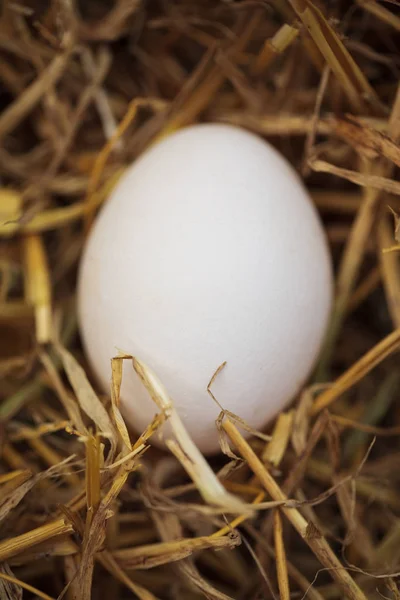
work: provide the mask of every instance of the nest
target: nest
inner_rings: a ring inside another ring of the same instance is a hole
[[[246,600],[304,598],[311,600],[400,598],[397,580],[400,562],[400,414],[397,402],[400,381],[396,353],[400,346],[399,195],[400,136],[399,49],[400,12],[398,1],[252,0],[233,1],[53,0],[3,0],[0,24],[0,180],[0,441],[0,597],[81,600],[104,598]],[[191,443],[163,387],[138,357],[115,357],[110,395],[104,397],[92,381],[80,346],[74,304],[77,267],[84,239],[98,210],[124,170],[151,142],[185,125],[199,121],[232,123],[254,131],[274,144],[300,172],[324,221],[336,268],[336,300],[328,333],[315,376],[288,410],[278,416],[264,436],[245,439],[231,414],[223,414],[220,424],[223,454],[207,462]],[[139,438],[127,430],[118,406],[123,361],[131,361],[159,408],[157,417]],[[148,440],[168,417],[175,432],[165,454],[150,447]]]

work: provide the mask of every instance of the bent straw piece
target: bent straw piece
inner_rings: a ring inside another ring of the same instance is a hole
[[[252,512],[249,507],[240,499],[229,493],[224,487],[215,474],[202,454],[192,440],[185,428],[164,386],[152,370],[136,357],[132,357],[133,366],[137,374],[153,400],[163,413],[167,416],[175,438],[167,440],[167,447],[173,452],[192,479],[205,501],[215,506],[223,507],[226,512],[242,514],[247,514]]]
[[[345,596],[351,600],[367,600],[367,598],[334,553],[326,540],[321,534],[317,535],[310,535],[311,529],[315,531],[315,526],[307,521],[297,509],[281,507],[281,510],[313,552],[324,567],[328,570],[332,577],[340,586]],[[229,419],[224,419],[222,426],[225,431],[233,443],[273,500],[282,501],[287,501],[286,496],[270,474],[262,464],[257,456],[235,426]]]

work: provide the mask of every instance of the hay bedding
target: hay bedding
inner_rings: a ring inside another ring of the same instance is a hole
[[[2,2],[0,28],[0,273],[0,437],[0,598],[124,599],[270,599],[400,598],[396,574],[400,569],[399,436],[400,432],[398,350],[400,344],[399,205],[400,124],[399,63],[400,6],[396,0],[315,1],[303,0],[184,2],[125,0],[8,1]],[[167,395],[139,359],[132,363],[158,405],[158,416],[138,440],[127,431],[117,405],[124,357],[113,362],[113,385],[108,398],[92,387],[78,338],[74,308],[75,276],[83,241],[95,215],[126,166],[156,138],[195,121],[229,122],[254,130],[274,143],[302,174],[325,223],[336,267],[336,303],[315,379],[294,404],[270,426],[270,438],[253,438],[246,444],[232,417],[226,414],[220,428],[224,450],[228,438],[235,453],[206,462],[188,442]],[[147,439],[169,416],[176,431],[167,455],[148,447]]]

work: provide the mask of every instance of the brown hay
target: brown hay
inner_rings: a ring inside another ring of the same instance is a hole
[[[400,165],[399,3],[394,0],[376,1],[274,0],[263,2],[110,0],[6,1],[0,10],[0,144],[0,598],[19,600],[22,596],[49,599],[83,600],[106,598],[241,600],[307,598],[314,600],[399,598],[400,545],[400,462],[397,354],[400,344],[399,196],[398,169]],[[237,124],[270,139],[301,173],[324,220],[337,272],[335,308],[316,374],[288,411],[279,415],[266,431],[245,441],[237,427],[247,427],[238,416],[222,412],[218,424],[225,456],[207,462],[191,441],[162,384],[139,358],[122,355],[113,358],[109,399],[92,385],[79,341],[74,308],[76,273],[84,240],[96,213],[128,165],[157,139],[198,120]],[[133,365],[160,411],[140,437],[132,437],[119,410],[119,401],[123,361]],[[148,439],[168,418],[173,428],[167,455],[149,447]]]

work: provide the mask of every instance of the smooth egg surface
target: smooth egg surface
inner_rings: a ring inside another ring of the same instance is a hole
[[[100,213],[90,233],[81,264],[78,286],[78,313],[84,347],[95,374],[106,392],[110,389],[111,373],[110,359],[120,350],[138,357],[152,368],[165,386],[194,441],[204,453],[213,453],[219,450],[218,434],[215,422],[220,410],[207,392],[207,384],[218,366],[226,360],[226,365],[216,379],[211,390],[221,405],[259,429],[287,405],[300,390],[314,364],[324,336],[331,306],[332,292],[331,262],[323,229],[315,209],[301,181],[289,163],[271,146],[256,135],[229,125],[203,124],[185,128],[155,144],[128,169]],[[123,413],[134,430],[141,434],[158,410],[129,364],[125,363],[121,396]],[[154,443],[163,444],[156,434]]]

